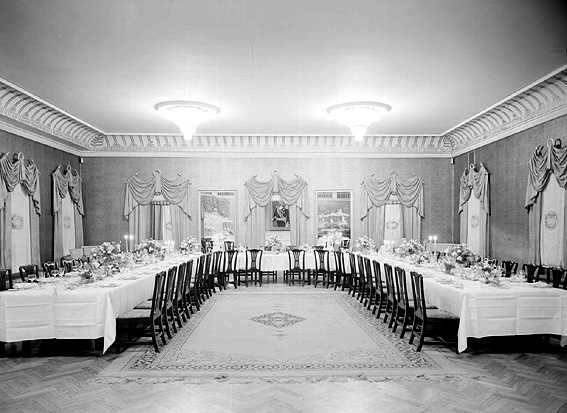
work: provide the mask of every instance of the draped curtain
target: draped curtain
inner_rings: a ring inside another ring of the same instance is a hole
[[[244,221],[247,223],[248,231],[248,236],[247,245],[251,247],[258,247],[264,245],[265,241],[266,223],[266,210],[274,196],[279,196],[283,204],[289,207],[290,227],[290,232],[291,244],[295,245],[299,245],[308,241],[307,224],[309,205],[307,182],[302,178],[298,176],[292,180],[288,181],[282,179],[275,170],[271,180],[266,182],[258,181],[255,176],[251,178],[244,184],[248,190],[248,195],[246,198],[246,209]]]
[[[205,219],[205,211],[210,213],[216,211],[220,216],[225,218],[229,216],[230,212],[230,202],[228,199],[211,195],[201,195],[201,219]]]
[[[481,162],[480,169],[476,171],[475,165],[471,164],[463,173],[460,180],[459,202],[460,226],[460,242],[468,245],[483,258],[488,257],[489,249],[489,232],[490,198],[489,172]]]
[[[415,176],[405,181],[400,179],[395,172],[391,172],[389,178],[384,180],[380,180],[373,178],[367,181],[361,182],[364,188],[363,197],[363,205],[366,205],[361,221],[365,221],[365,231],[368,237],[372,238],[377,246],[383,245],[386,222],[386,209],[387,205],[391,200],[392,195],[396,195],[401,206],[401,224],[403,228],[402,234],[405,238],[417,240],[421,240],[421,221],[424,217],[424,194],[423,189],[424,185],[423,181]]]
[[[83,246],[83,226],[84,208],[82,196],[82,180],[77,171],[72,171],[70,165],[67,165],[64,174],[60,165],[52,174],[53,188],[53,193],[52,200],[53,204],[54,226],[54,258],[56,259],[67,254],[70,248],[79,248]],[[73,240],[69,243],[64,241],[65,237],[64,235],[66,226],[74,229],[72,236]],[[68,212],[73,216],[66,216],[65,211],[65,201],[69,202],[68,195],[72,204],[72,211]]]
[[[12,228],[15,223],[13,221],[11,195],[14,190],[20,185],[25,194],[28,196],[29,208],[30,256],[32,263],[40,265],[39,232],[39,217],[41,213],[41,208],[39,178],[40,173],[32,158],[28,159],[26,164],[22,153],[14,155],[13,160],[9,159],[8,153],[4,153],[0,158],[0,268],[12,268]]]
[[[555,211],[544,209],[543,194],[553,174],[559,187],[563,192],[567,187],[567,148],[560,145],[556,145],[550,140],[546,146],[538,146],[528,163],[528,181],[526,193],[525,207],[529,215],[529,259],[531,263],[542,264],[542,226],[547,219],[547,229],[560,231],[564,234],[567,233],[567,218],[567,201],[558,203],[560,210]],[[564,265],[567,261],[567,251],[564,241],[558,254],[559,262],[543,264]]]
[[[190,206],[189,187],[191,182],[180,175],[171,180],[163,178],[160,171],[156,170],[148,180],[143,180],[136,174],[128,179],[125,183],[124,217],[129,221],[129,233],[134,236],[134,244],[138,244],[149,237],[165,236],[164,240],[173,237],[175,247],[179,246],[182,239],[189,235],[189,222],[192,218],[189,213]],[[162,197],[166,201],[152,203],[155,195]],[[171,226],[171,235],[167,234],[169,226]]]

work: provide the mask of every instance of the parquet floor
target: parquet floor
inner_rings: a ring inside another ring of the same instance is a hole
[[[179,381],[163,383],[132,382],[109,384],[98,384],[92,379],[116,357],[112,350],[104,355],[92,350],[90,342],[33,342],[31,357],[21,357],[20,347],[8,350],[8,357],[0,360],[0,412],[284,412],[534,412],[567,412],[567,357],[555,339],[547,343],[538,338],[501,338],[477,340],[468,352],[458,355],[450,348],[436,346],[426,350],[439,352],[467,371],[466,375],[443,377],[392,378],[377,382],[363,380],[325,381],[310,383],[273,383],[233,384],[221,381],[213,384],[189,384]],[[260,288],[282,288],[281,285],[265,285]]]

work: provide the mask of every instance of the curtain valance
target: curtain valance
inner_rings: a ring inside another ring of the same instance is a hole
[[[251,214],[252,210],[258,206],[263,207],[268,206],[274,195],[278,195],[284,204],[290,206],[296,204],[298,209],[306,219],[310,219],[306,212],[309,211],[308,200],[307,182],[302,178],[298,176],[292,180],[288,181],[282,179],[276,171],[273,172],[271,181],[261,182],[257,180],[255,176],[249,179],[245,184],[250,195],[246,198],[246,215],[243,221],[247,221]]]
[[[53,182],[53,214],[55,215],[61,208],[62,199],[66,197],[68,193],[72,201],[75,205],[79,214],[80,213],[84,217],[84,208],[82,196],[82,180],[77,171],[72,172],[70,164],[66,168],[66,173],[62,173],[62,169],[60,164],[52,174]]]
[[[567,146],[561,146],[560,141],[556,146],[552,139],[547,143],[547,147],[538,146],[528,163],[528,181],[526,195],[525,208],[527,209],[534,205],[539,195],[546,186],[551,172],[554,175],[560,187],[566,190],[567,186]]]
[[[4,153],[0,158],[0,210],[4,208],[6,199],[9,192],[13,192],[17,185],[21,184],[28,196],[32,198],[35,211],[37,215],[41,215],[41,208],[39,184],[39,177],[40,173],[32,158],[28,159],[26,164],[22,153],[15,154],[12,162],[9,158],[8,153]]]
[[[172,204],[176,204],[182,210],[184,214],[191,218],[189,212],[190,207],[189,186],[191,184],[190,180],[184,178],[180,175],[171,180],[163,178],[160,171],[156,170],[148,180],[142,180],[137,174],[129,178],[125,183],[126,186],[124,208],[124,215],[127,220],[134,209],[140,205],[148,205],[152,200],[156,193],[161,193],[165,199]]]
[[[463,210],[465,205],[473,193],[475,198],[479,199],[481,208],[485,211],[487,215],[490,215],[490,201],[489,178],[489,172],[481,162],[480,164],[480,168],[477,172],[473,163],[463,173],[460,180],[459,205],[458,213],[460,214]]]
[[[407,207],[415,207],[420,217],[424,218],[424,194],[423,190],[424,182],[419,178],[414,176],[405,181],[400,179],[395,172],[391,172],[389,178],[382,180],[372,178],[368,181],[361,182],[367,194],[367,205],[364,214],[361,218],[361,220],[365,219],[368,215],[369,211],[374,207],[381,207],[386,205],[392,193],[396,193],[401,204]]]
[[[203,219],[205,216],[205,212],[210,212],[217,211],[221,217],[228,217],[230,212],[230,201],[225,198],[219,197],[212,195],[201,195],[201,218]]]

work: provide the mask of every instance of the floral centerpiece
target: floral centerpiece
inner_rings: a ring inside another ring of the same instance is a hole
[[[359,237],[354,245],[358,248],[362,249],[362,251],[366,253],[373,252],[375,251],[375,246],[374,241],[370,238],[366,236],[363,237]]]
[[[329,232],[323,237],[323,241],[326,243],[327,248],[331,248],[332,249],[337,244],[341,245],[340,244],[344,237],[342,232],[335,230]]]
[[[445,252],[446,257],[453,258],[456,264],[469,267],[479,262],[481,257],[476,254],[465,244],[461,244],[459,245],[455,245],[446,249]]]
[[[401,258],[404,258],[418,255],[421,256],[425,255],[426,250],[424,245],[412,239],[409,240],[403,239],[399,246],[395,247],[394,251],[395,255]]]
[[[94,270],[101,268],[104,273],[109,274],[114,270],[119,270],[118,262],[117,262],[121,254],[120,246],[120,242],[104,242],[101,244],[93,248],[90,255],[91,266]]]
[[[266,241],[265,250],[268,251],[281,251],[285,249],[285,247],[283,244],[281,237],[278,235],[271,235]]]
[[[136,251],[142,254],[148,255],[148,256],[157,258],[161,258],[165,257],[166,248],[159,244],[157,241],[150,238],[142,241],[140,245],[137,246]]]
[[[200,250],[200,244],[196,238],[192,237],[186,237],[181,241],[180,248],[182,254],[187,254],[191,252],[196,252]]]

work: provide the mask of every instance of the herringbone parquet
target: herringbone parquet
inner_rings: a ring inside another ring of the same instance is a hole
[[[264,382],[245,384],[232,384],[222,380],[212,384],[189,384],[180,380],[157,383],[133,380],[128,382],[102,384],[92,379],[116,358],[112,351],[104,355],[92,350],[89,343],[60,341],[56,342],[33,343],[31,357],[21,357],[21,348],[8,349],[8,357],[0,360],[0,412],[147,412],[414,412],[556,412],[567,411],[567,367],[566,358],[557,341],[532,337],[476,340],[470,351],[457,355],[451,348],[439,347],[423,349],[430,352],[438,352],[465,370],[467,374],[456,376],[393,377],[371,382],[362,377],[357,380],[323,381],[302,383]]]

